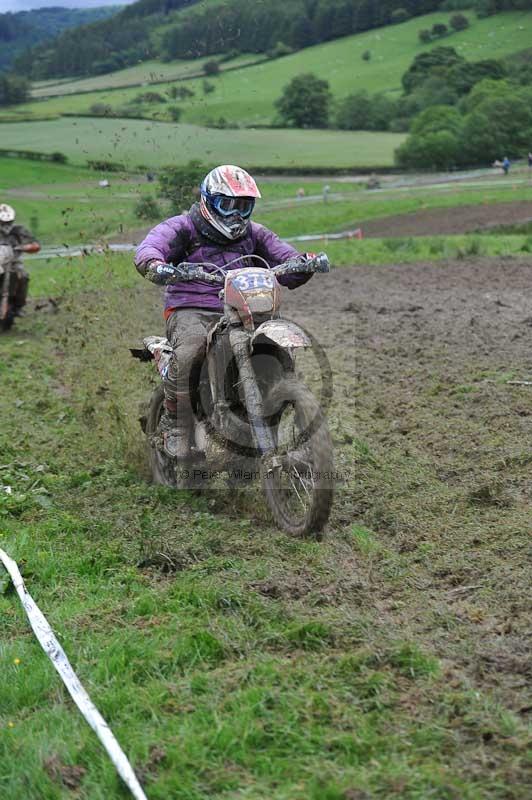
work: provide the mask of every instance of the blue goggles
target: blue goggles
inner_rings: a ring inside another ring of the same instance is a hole
[[[232,215],[236,212],[242,217],[246,219],[250,217],[253,211],[255,204],[255,198],[249,197],[232,197],[225,195],[212,195],[209,199],[213,207],[217,213],[224,217],[228,217]]]

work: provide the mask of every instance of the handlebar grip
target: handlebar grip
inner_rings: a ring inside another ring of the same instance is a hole
[[[286,263],[279,272],[280,275],[294,274],[299,273],[310,272],[310,262],[304,263],[300,261],[296,261],[293,263]]]
[[[323,273],[328,273],[330,270],[330,264],[329,260],[327,256],[324,252],[320,252],[314,259],[316,272]]]
[[[273,271],[280,275],[314,273],[314,272],[327,273],[330,271],[330,263],[326,254],[322,252],[315,256],[306,259],[300,256],[290,260],[281,265]]]
[[[188,268],[184,271],[185,275],[184,280],[194,280],[199,278],[202,274],[202,270],[196,266],[192,267],[190,264]]]
[[[192,262],[180,262],[177,266],[183,276],[180,280],[183,281],[192,281],[197,280],[220,285],[223,284],[225,279],[221,276],[217,274],[206,272],[202,266]]]

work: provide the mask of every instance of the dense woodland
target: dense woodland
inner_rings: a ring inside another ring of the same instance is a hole
[[[17,54],[37,44],[54,38],[64,30],[105,19],[115,14],[120,10],[121,6],[117,5],[90,9],[73,9],[58,7],[43,8],[27,11],[0,14],[0,70],[8,68],[13,62]]]
[[[417,59],[402,79],[405,92],[402,102],[404,108],[415,98],[429,97],[430,101],[418,108],[409,123],[410,136],[397,152],[396,157],[398,165],[408,168],[436,168],[445,169],[490,163],[505,157],[522,158],[532,150],[532,49],[503,61],[489,60],[468,64],[451,48],[442,48],[432,50],[433,61]]]

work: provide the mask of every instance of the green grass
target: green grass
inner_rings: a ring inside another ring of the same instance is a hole
[[[514,175],[497,181],[496,186],[485,182],[427,186],[414,183],[408,188],[386,188],[377,193],[366,191],[363,184],[331,179],[265,179],[260,182],[263,198],[257,205],[255,219],[286,237],[307,234],[326,234],[359,227],[372,220],[429,209],[491,204],[530,199],[530,184]],[[110,188],[103,190],[98,187],[100,173],[74,166],[0,158],[0,189],[6,202],[15,206],[20,221],[31,226],[37,221],[38,233],[43,242],[51,244],[79,244],[105,237],[109,238],[132,229],[147,228],[156,222],[137,220],[133,210],[140,196],[157,193],[157,185],[144,182],[143,176],[110,173]],[[364,242],[364,247],[374,248],[372,257],[384,264],[395,248],[398,258],[409,260],[417,253],[420,259],[444,256],[471,246],[469,237],[422,237],[408,240],[394,238],[383,251],[381,243]],[[513,253],[529,245],[530,233],[525,225],[524,229],[495,231],[492,245],[486,244],[486,235],[472,238],[482,243],[482,252],[493,254],[509,249]],[[351,259],[350,253],[367,252],[357,243],[342,242],[332,245]],[[332,190],[329,203],[322,203],[322,191],[326,181]],[[303,185],[308,201],[297,201],[296,192]],[[169,210],[161,203],[161,219],[170,214]]]
[[[114,173],[106,176],[110,179],[110,188],[101,189],[97,182],[102,176],[98,171],[67,165],[60,165],[23,159],[0,158],[0,190],[3,199],[15,207],[20,222],[31,226],[44,243],[56,243],[78,244],[151,224],[138,219],[133,212],[139,197],[146,194],[156,195],[157,185],[146,183],[143,176]],[[263,182],[264,209],[279,201],[290,203],[302,182],[289,181],[267,180]],[[352,194],[360,191],[360,185],[330,181],[331,191]],[[302,181],[307,195],[316,194],[320,196],[324,183],[316,181]],[[161,218],[170,213],[161,203]]]
[[[184,109],[183,122],[204,124],[224,118],[246,126],[270,124],[275,113],[273,103],[280,96],[283,86],[295,75],[311,71],[328,80],[335,97],[339,98],[361,88],[374,92],[399,92],[401,77],[417,54],[441,45],[449,45],[470,60],[501,57],[529,47],[532,31],[532,12],[510,12],[479,20],[470,15],[471,25],[469,29],[424,46],[418,41],[418,30],[442,21],[448,22],[450,13],[439,13],[413,19],[400,25],[386,27],[305,49],[289,56],[240,71],[231,72],[213,79],[217,89],[211,94],[203,95],[200,78],[185,83],[197,93],[195,98],[179,104]],[[86,112],[94,102],[110,103],[114,108],[124,105],[138,93],[138,89],[125,89],[49,100],[20,105],[16,112],[23,115]],[[164,105],[143,105],[141,113],[146,116],[164,115]],[[362,53],[369,49],[373,55],[369,62],[362,60]],[[5,111],[8,116],[13,117],[13,111]],[[165,91],[162,84],[157,91]]]
[[[2,200],[15,207],[18,221],[30,227],[42,242],[56,244],[77,244],[96,240],[106,235],[117,234],[125,230],[137,227],[141,224],[134,213],[135,206],[142,194],[153,194],[155,190],[152,184],[140,181],[139,177],[113,173],[110,177],[110,188],[103,189],[98,186],[98,180],[102,177],[99,172],[75,166],[53,164],[22,159],[1,158],[0,163],[0,189]]]
[[[421,184],[395,189],[389,187],[378,193],[367,192],[361,184],[330,180],[265,179],[261,183],[263,198],[257,205],[255,219],[284,236],[330,233],[362,226],[368,221],[428,209],[527,200],[531,197],[529,185],[511,176],[492,185],[480,182],[476,185],[460,184],[427,187]],[[156,194],[157,185],[144,183],[142,177],[110,173],[110,188],[103,190],[97,186],[100,173],[68,165],[56,165],[19,159],[0,159],[0,186],[5,200],[15,206],[21,222],[34,226],[37,219],[38,233],[44,242],[52,244],[78,244],[148,226],[150,222],[139,221],[134,214],[134,206],[142,194]],[[432,249],[436,256],[455,252],[467,244],[467,237],[429,238],[406,246],[408,260],[415,251],[423,258],[429,257]],[[522,230],[496,232],[497,242],[508,242],[511,251],[520,250],[530,240],[527,228]],[[309,202],[296,200],[296,192],[303,185],[307,197],[315,195],[316,199]],[[331,199],[326,204],[321,201],[321,194],[326,180],[331,188]],[[400,245],[391,245],[377,257],[381,264],[392,247],[397,247],[399,258],[405,242]],[[352,248],[359,252],[358,244],[342,243],[333,246]],[[491,243],[489,253],[499,253],[499,244]],[[161,219],[171,212],[161,203]],[[443,250],[435,241],[449,241]],[[368,241],[364,246],[375,247]],[[476,237],[483,242],[485,237]]]
[[[419,606],[420,586],[438,592],[434,570],[471,556],[466,547],[473,534],[492,535],[478,509],[455,511],[461,496],[436,480],[422,456],[405,455],[395,440],[381,445],[368,430],[353,445],[340,434],[355,418],[344,397],[345,355],[331,352],[338,383],[330,415],[339,465],[349,473],[346,485],[339,485],[329,536],[323,544],[292,540],[271,528],[255,490],[229,494],[222,485],[200,498],[149,486],[143,479],[137,405],[154,383],[152,367],[131,362],[127,349],[142,333],[161,329],[158,294],[134,272],[129,258],[106,256],[32,266],[32,295],[55,296],[59,302],[59,314],[29,314],[2,343],[0,415],[10,423],[0,431],[0,485],[12,487],[12,495],[0,490],[0,545],[21,563],[28,587],[54,627],[77,672],[141,774],[150,800],[223,800],[236,796],[251,800],[349,800],[358,796],[422,800],[426,798],[520,800],[526,798],[526,732],[521,718],[499,703],[489,684],[473,685],[454,663],[457,651],[444,647],[445,662],[434,651],[430,611]],[[15,594],[0,594],[3,635],[0,645],[0,781],[3,797],[60,800],[70,794],[60,781],[68,765],[82,768],[80,795],[95,800],[118,800],[124,793],[95,736],[80,717],[31,633]],[[381,524],[373,528],[355,509],[354,498],[371,496],[377,521],[377,488],[399,520],[409,519],[426,550],[410,551]],[[159,553],[169,553],[178,572],[166,574],[155,565]],[[476,630],[461,623],[460,653]],[[432,536],[437,547],[432,555],[427,549]],[[458,536],[463,552],[452,548]],[[487,751],[492,768],[483,767]]]
[[[73,161],[80,163],[90,159],[102,159],[118,161],[133,169],[140,164],[155,167],[174,163],[183,164],[194,158],[210,163],[242,163],[255,166],[304,168],[317,166],[334,167],[392,165],[394,151],[405,138],[402,134],[382,133],[302,130],[212,130],[190,125],[149,122],[138,120],[124,120],[88,118],[64,118],[59,120],[30,123],[11,123],[2,126],[2,146],[8,148],[37,149],[43,152],[62,151]]]
[[[42,199],[37,202],[32,199],[8,196],[6,199],[15,207],[20,222],[30,226],[41,242],[55,245],[62,244],[73,245],[97,241],[107,236],[117,235],[124,230],[141,227],[142,223],[134,214],[134,207],[142,191],[135,192],[128,189],[126,194],[118,188],[108,190],[95,189],[94,193],[86,192],[54,199]]]
[[[528,258],[532,251],[532,236],[499,234],[476,236],[467,235],[455,236],[407,237],[401,238],[331,241],[324,239],[314,240],[306,246],[314,250],[325,250],[335,266],[342,266],[373,264],[404,264],[431,261],[438,261],[442,259],[458,259],[501,256],[506,257],[521,255]]]
[[[94,76],[89,78],[50,80],[34,83],[31,94],[34,99],[46,97],[70,95],[82,92],[98,91],[133,86],[142,86],[180,80],[194,74],[202,73],[207,57],[182,61],[178,60],[166,63],[155,61],[146,61],[134,66],[103,75]],[[241,55],[220,64],[220,70],[232,69],[236,66],[242,66],[260,59],[257,54]]]
[[[0,192],[21,186],[35,186],[36,191],[43,184],[47,185],[51,184],[70,183],[95,179],[95,173],[90,170],[74,166],[50,163],[17,158],[0,157]]]

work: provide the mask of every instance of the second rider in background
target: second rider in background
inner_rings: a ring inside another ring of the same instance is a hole
[[[175,351],[164,383],[165,395],[165,411],[160,424],[167,454],[180,460],[188,457],[193,415],[189,393],[190,372],[204,359],[208,329],[222,316],[223,305],[219,297],[219,287],[197,281],[175,283],[180,274],[177,264],[184,261],[194,263],[209,262],[217,266],[231,268],[230,262],[242,256],[255,255],[262,257],[271,268],[301,254],[264,226],[251,221],[255,201],[261,194],[253,178],[241,168],[231,165],[222,165],[209,172],[201,184],[201,199],[186,213],[169,218],[153,228],[137,249],[135,263],[137,270],[152,283],[166,285],[164,314],[167,327],[167,337]],[[311,275],[297,275],[280,276],[279,282],[290,289],[306,283]],[[245,265],[240,260],[232,268],[240,268]]]
[[[16,278],[16,289],[14,299],[14,310],[15,316],[21,316],[23,313],[22,309],[26,303],[30,277],[22,263],[21,256],[22,252],[31,253],[37,253],[40,249],[40,245],[30,231],[23,226],[15,222],[16,215],[15,211],[11,206],[1,203],[0,208],[0,245],[5,244],[11,246],[15,254],[14,270]]]

